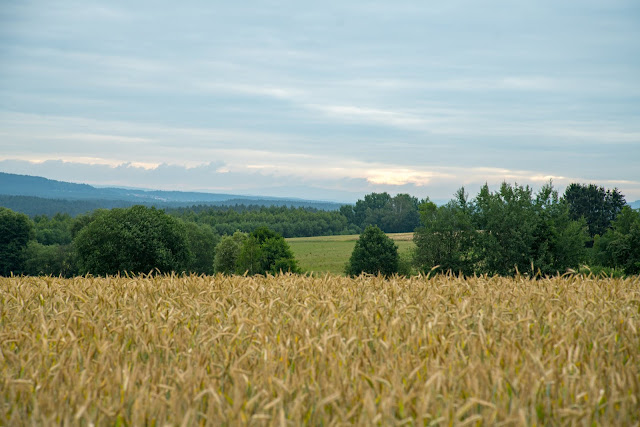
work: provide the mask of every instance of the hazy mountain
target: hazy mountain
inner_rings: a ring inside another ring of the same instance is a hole
[[[128,188],[99,188],[89,185],[52,180],[41,177],[12,174],[0,172],[0,206],[32,215],[64,212],[74,215],[100,208],[108,208],[129,206],[135,204],[153,205],[160,207],[172,207],[198,205],[232,205],[241,204],[250,205],[307,207],[325,210],[335,210],[341,207],[339,203],[289,198],[246,196],[230,194],[132,189]]]

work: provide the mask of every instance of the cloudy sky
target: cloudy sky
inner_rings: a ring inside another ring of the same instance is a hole
[[[485,181],[494,186],[505,180],[538,187],[551,178],[559,190],[571,182],[592,182],[621,189],[629,201],[640,199],[640,4],[637,0],[407,1],[188,1],[55,1],[1,0],[0,5],[0,170],[92,184],[298,197],[350,202],[371,191],[403,192],[446,200],[463,184],[473,196]]]

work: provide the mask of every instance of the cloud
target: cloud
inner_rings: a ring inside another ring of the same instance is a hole
[[[314,188],[313,194],[322,194],[324,199],[351,202],[370,192],[388,191],[393,194],[405,192],[421,197],[443,200],[450,198],[459,187],[465,185],[472,194],[486,182],[495,189],[504,181],[538,188],[552,180],[555,186],[562,191],[570,182],[595,182],[601,185],[620,187],[630,200],[640,197],[640,181],[629,180],[621,181],[598,180],[591,177],[575,177],[559,176],[537,171],[486,167],[462,168],[454,166],[423,166],[410,168],[383,164],[357,161],[338,161],[331,165],[321,162],[319,167],[311,168],[322,159],[312,158],[294,161],[290,157],[278,164],[270,163],[243,164],[238,162],[224,160],[189,166],[174,164],[142,164],[130,162],[117,164],[89,159],[76,159],[72,161],[50,160],[41,162],[10,160],[0,160],[0,170],[7,172],[43,176],[54,179],[103,185],[128,186],[169,190],[221,192],[309,198],[309,189]],[[345,199],[350,194],[353,198]]]
[[[426,6],[420,2],[337,2],[310,5],[292,1],[254,4],[249,8],[233,3],[190,2],[178,8],[164,8],[152,2],[62,0],[49,7],[42,2],[9,2],[0,15],[0,157],[32,161],[26,169],[126,184],[218,188],[262,191],[283,191],[294,182],[312,188],[352,191],[413,191],[419,194],[451,194],[460,183],[515,181],[540,184],[550,177],[560,184],[572,179],[618,182],[634,194],[640,165],[639,84],[637,4],[599,0],[584,5],[576,0],[564,5],[548,0],[517,5],[491,1],[482,5],[467,1]]]
[[[415,127],[422,127],[430,122],[414,115],[408,113],[385,110],[347,105],[312,105],[307,107],[318,110],[326,114],[331,117],[349,121],[358,121],[383,125],[414,128]]]
[[[430,183],[435,176],[441,179],[451,179],[456,177],[454,175],[447,173],[440,173],[424,170],[414,170],[406,168],[386,168],[384,169],[376,169],[368,171],[366,180],[373,184],[381,185],[400,186],[408,184],[412,184],[419,187],[424,186]]]

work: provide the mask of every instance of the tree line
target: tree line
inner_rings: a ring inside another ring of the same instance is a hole
[[[518,272],[534,275],[551,275],[572,270],[577,271],[584,265],[590,265],[593,273],[620,274],[640,274],[640,212],[627,206],[624,196],[616,189],[608,190],[593,184],[570,184],[561,197],[549,182],[535,194],[530,187],[503,183],[497,191],[490,191],[488,185],[483,186],[475,198],[470,199],[464,188],[460,189],[452,200],[440,207],[428,201],[420,205],[421,224],[413,235],[416,246],[414,261],[419,271],[448,271],[465,274],[512,275]]]
[[[412,231],[417,223],[418,213],[418,200],[407,195],[390,196],[386,193],[378,194],[374,193],[357,202],[355,206],[344,206],[338,211],[325,211],[312,208],[273,206],[237,205],[225,207],[213,206],[197,206],[162,210],[151,207],[137,206],[126,208],[98,209],[89,214],[74,217],[68,214],[39,215],[32,218],[0,207],[0,275],[17,274],[39,275],[44,274],[61,275],[67,277],[79,274],[112,274],[123,271],[147,272],[155,269],[159,271],[183,271],[201,274],[212,274],[216,271],[253,274],[283,270],[295,272],[299,270],[283,238],[324,235],[357,234],[368,224],[379,222],[390,231]],[[242,240],[242,246],[233,261],[218,262],[216,251],[218,243],[227,254],[232,236],[237,241]],[[274,234],[267,237],[266,230]]]
[[[351,234],[359,234],[369,225],[377,225],[384,231],[389,233],[400,232],[412,232],[419,224],[419,206],[422,201],[407,194],[399,194],[393,197],[386,193],[372,193],[357,201],[355,205],[342,205],[338,211],[326,211],[313,208],[274,206],[238,205],[221,207],[199,205],[186,208],[177,208],[167,209],[168,213],[186,221],[209,225],[218,235],[230,235],[239,230],[248,233],[259,227],[268,227],[286,238]]]
[[[227,273],[274,274],[280,271],[299,273],[299,269],[289,246],[281,235],[265,227],[256,228],[250,233],[237,232],[230,236],[219,237],[209,225],[183,221],[152,207],[135,206],[97,211],[92,214],[73,219],[67,215],[56,215],[51,218],[41,216],[32,221],[25,215],[0,207],[0,275],[20,274],[35,275],[61,275],[66,277],[86,274],[103,275],[129,272],[138,273],[158,272],[162,273],[179,272],[202,274]],[[229,250],[229,239],[233,241],[233,249]]]
[[[531,188],[504,183],[493,193],[486,184],[472,200],[462,187],[446,205],[438,206],[428,199],[421,200],[406,194],[371,193],[353,205],[345,205],[336,211],[289,207],[265,207],[238,205],[226,208],[206,206],[162,210],[140,206],[97,211],[75,217],[65,214],[29,217],[0,207],[0,274],[48,274],[68,276],[79,274],[109,274],[121,271],[183,271],[206,275],[216,272],[254,274],[280,271],[300,271],[283,237],[348,234],[376,235],[377,243],[367,246],[365,238],[356,246],[367,262],[352,257],[347,268],[348,274],[377,269],[371,248],[385,247],[388,251],[393,245],[382,243],[385,232],[414,232],[413,268],[424,273],[433,269],[465,274],[489,274],[510,275],[518,271],[545,275],[579,268],[583,264],[612,273],[637,274],[640,270],[640,214],[627,206],[623,196],[617,189],[609,190],[593,185],[571,184],[561,197],[550,183],[534,194]],[[407,266],[399,265],[402,273],[410,271]],[[378,272],[395,271],[384,266]],[[380,233],[371,233],[370,227],[378,228]]]

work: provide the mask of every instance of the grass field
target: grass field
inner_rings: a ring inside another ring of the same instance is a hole
[[[48,277],[0,278],[0,425],[290,425],[562,425],[638,425],[640,418],[640,278],[612,279],[569,277],[531,281],[522,277],[461,279],[447,276],[382,279],[374,277],[307,277],[294,275],[273,277],[176,276],[60,279]]]
[[[303,271],[323,274],[328,273],[340,275],[344,274],[345,264],[349,259],[359,235],[344,235],[342,236],[327,236],[313,237],[291,238],[286,239],[290,246],[300,266]],[[400,254],[406,253],[415,247],[412,240],[414,233],[392,233],[387,235],[394,240],[397,245]]]

